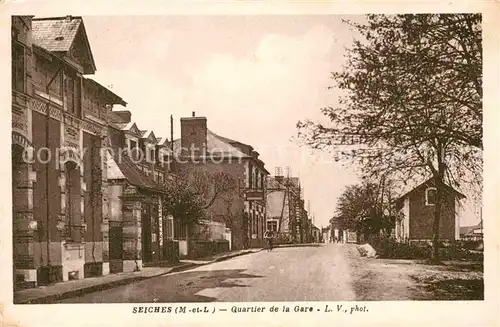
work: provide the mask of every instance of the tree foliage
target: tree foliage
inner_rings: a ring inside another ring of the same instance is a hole
[[[390,205],[390,197],[384,197],[384,193],[388,191],[382,183],[364,182],[363,183],[347,186],[337,202],[336,214],[337,222],[344,228],[356,231],[366,236],[376,234],[382,231],[389,231],[392,225],[392,218]]]
[[[423,14],[419,15],[368,15],[366,24],[347,22],[362,35],[362,40],[356,40],[346,54],[346,62],[342,69],[332,73],[335,88],[345,94],[339,101],[338,106],[323,108],[322,112],[331,122],[328,126],[307,120],[298,123],[299,135],[312,148],[333,150],[335,159],[359,166],[363,176],[374,177],[390,176],[394,179],[405,182],[419,176],[423,178],[434,178],[438,190],[434,229],[434,239],[437,244],[441,199],[445,190],[444,183],[463,190],[470,190],[469,194],[480,197],[482,182],[482,60],[481,16],[477,14]]]

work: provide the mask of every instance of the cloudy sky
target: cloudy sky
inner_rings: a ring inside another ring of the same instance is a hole
[[[109,87],[126,101],[135,121],[141,129],[152,129],[157,136],[170,136],[169,118],[172,113],[175,119],[174,135],[179,136],[179,118],[191,115],[192,110],[208,119],[208,128],[217,134],[252,145],[259,152],[269,171],[274,175],[275,167],[290,167],[291,174],[300,177],[317,226],[327,225],[334,212],[336,200],[346,185],[356,182],[355,172],[333,162],[326,153],[313,153],[308,149],[299,147],[293,139],[297,135],[296,122],[305,118],[320,119],[320,107],[335,104],[338,95],[326,88],[331,85],[330,72],[341,66],[345,49],[357,35],[341,19],[363,20],[362,16],[315,15],[309,16],[84,16],[84,21],[97,67],[96,80]]]

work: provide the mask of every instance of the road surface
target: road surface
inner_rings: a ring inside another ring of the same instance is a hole
[[[365,258],[360,258],[355,245],[343,244],[326,244],[317,246],[278,248],[270,252],[262,251],[203,266],[187,271],[165,275],[102,291],[83,295],[80,297],[63,300],[62,303],[140,303],[163,302],[205,302],[220,301],[224,302],[275,301],[338,301],[383,299],[389,296],[393,299],[406,299],[404,280],[386,280],[383,275],[373,273],[364,263]],[[402,292],[388,292],[387,287],[381,287],[380,283],[390,285],[393,289],[400,284]],[[377,280],[377,285],[371,283]]]

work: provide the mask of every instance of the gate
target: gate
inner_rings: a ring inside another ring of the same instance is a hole
[[[110,272],[112,273],[123,272],[123,227],[121,221],[109,221],[109,256]]]

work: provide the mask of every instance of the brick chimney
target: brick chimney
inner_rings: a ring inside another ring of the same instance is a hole
[[[192,117],[185,117],[180,119],[181,123],[181,140],[182,154],[185,155],[201,155],[206,153],[207,141],[207,121],[206,117],[196,117],[194,110],[192,113]],[[193,152],[190,151],[193,147]]]

